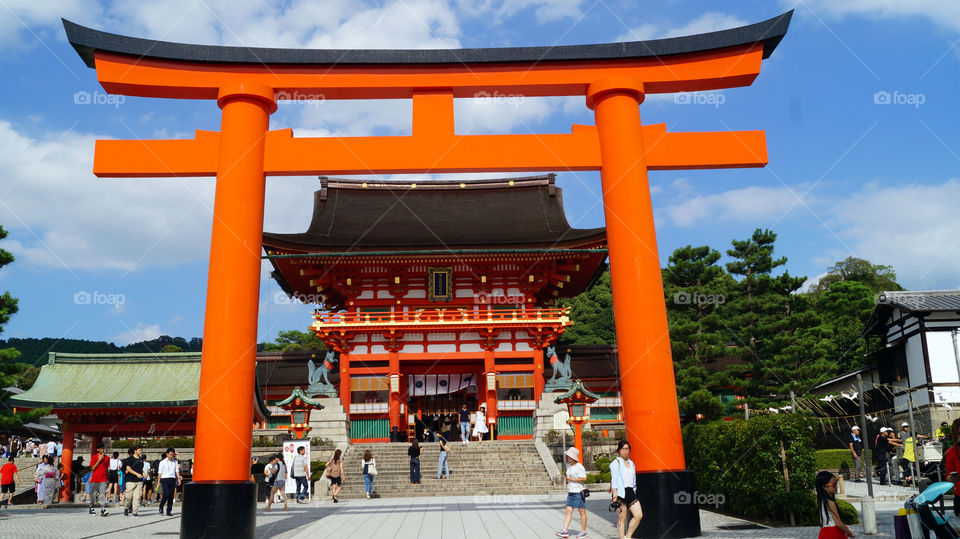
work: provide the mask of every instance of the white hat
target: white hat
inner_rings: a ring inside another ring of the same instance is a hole
[[[904,426],[908,427],[909,425],[909,423],[905,422],[903,422],[901,426],[904,427]]]
[[[570,447],[565,453],[566,456],[575,460],[579,461],[579,450],[575,447]]]
[[[860,430],[858,426],[855,425],[850,428],[853,430]]]
[[[889,429],[886,427],[881,427],[880,429],[880,433],[883,433],[891,429]]]

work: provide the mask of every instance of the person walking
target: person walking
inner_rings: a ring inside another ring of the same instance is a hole
[[[850,441],[848,444],[849,449],[854,460],[853,473],[853,480],[856,482],[862,482],[861,477],[863,473],[863,463],[862,459],[863,451],[863,442],[860,436],[860,431],[858,426],[854,425],[851,429]]]
[[[478,442],[482,442],[484,435],[488,432],[488,428],[486,424],[486,403],[480,405],[476,414],[476,420],[473,432],[473,436],[477,436]]]
[[[420,459],[421,449],[417,440],[413,440],[411,447],[408,448],[408,455],[410,458],[410,480],[411,484],[419,484],[421,480]]]
[[[296,503],[304,503],[309,496],[309,479],[310,475],[309,468],[309,462],[305,454],[305,446],[299,446],[297,452],[292,461],[292,465],[291,474],[296,482],[296,493],[295,495]]]
[[[119,499],[119,488],[120,474],[122,462],[119,457],[119,452],[114,451],[111,458],[107,459],[109,464],[107,478],[108,483],[107,500],[116,503]]]
[[[13,497],[19,482],[18,475],[18,469],[16,465],[14,456],[9,456],[6,463],[0,468],[0,506],[5,505],[11,505]],[[6,493],[7,497],[6,501],[3,501],[3,497]]]
[[[461,444],[469,444],[470,426],[470,414],[465,403],[463,404],[459,412],[459,419],[461,439]]]
[[[143,454],[140,459],[143,463],[143,485],[141,491],[141,505],[149,505],[151,500],[151,495],[154,489],[153,485],[154,477],[147,455]]]
[[[828,471],[821,471],[816,475],[815,484],[818,506],[818,515],[821,528],[817,539],[845,539],[856,535],[849,526],[842,521],[835,499],[838,478]]]
[[[368,499],[372,497],[374,478],[378,472],[376,466],[376,462],[370,450],[365,450],[361,463],[361,467],[364,480],[364,485],[366,496]]]
[[[101,507],[100,516],[107,516],[106,502],[108,479],[108,475],[111,459],[105,453],[105,447],[102,442],[97,444],[96,453],[91,457],[90,474],[90,478],[88,484],[90,490],[89,505],[89,514],[94,515],[97,499],[99,499]]]
[[[175,458],[175,449],[171,447],[166,449],[165,458],[158,465],[159,488],[163,494],[159,506],[159,513],[163,515],[165,503],[167,507],[166,516],[172,516],[172,510],[176,489],[180,484],[182,480],[179,468],[179,464]]]
[[[128,449],[128,456],[123,462],[123,481],[125,486],[124,493],[124,516],[128,516],[140,517],[139,512],[144,475],[144,463],[141,459],[142,449],[138,446]]]
[[[281,493],[283,497],[283,511],[288,510],[287,500],[285,492],[285,486],[287,471],[282,455],[273,455],[270,460],[270,464],[265,470],[269,470],[270,474],[269,484],[271,485],[271,491],[266,503],[265,511],[269,512],[277,493]]]
[[[46,453],[49,458],[50,464],[53,465],[56,463],[56,458],[57,444],[54,440],[50,440],[46,445]]]
[[[39,483],[38,498],[43,505],[44,510],[52,507],[54,497],[60,485],[60,479],[57,468],[53,466],[52,462],[54,458],[48,455],[44,455],[35,473],[35,477],[39,479]]]
[[[584,486],[586,482],[586,471],[584,467],[579,461],[579,449],[572,447],[565,452],[567,463],[566,479],[568,491],[563,522],[563,526],[555,535],[562,538],[570,537],[569,527],[571,523],[574,509],[578,509],[581,519],[581,530],[575,537],[579,539],[587,538],[587,520],[584,490]]]
[[[336,449],[330,461],[326,462],[325,471],[326,478],[330,479],[332,500],[335,504],[339,502],[338,496],[342,488],[344,477],[344,470],[341,449]]]
[[[440,449],[436,479],[445,479],[449,478],[450,474],[448,463],[448,459],[449,447],[446,439],[441,436],[439,439]]]
[[[610,463],[611,483],[610,492],[613,498],[612,504],[616,507],[618,516],[617,527],[619,538],[631,537],[643,518],[642,509],[636,495],[636,473],[634,464],[630,458],[630,444],[625,440],[620,440],[618,444],[617,452],[618,456]],[[627,515],[628,511],[633,517],[627,526]]]

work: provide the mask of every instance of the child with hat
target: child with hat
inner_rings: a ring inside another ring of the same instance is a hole
[[[584,466],[580,462],[579,449],[572,447],[565,452],[568,465],[566,475],[568,489],[563,528],[554,534],[558,537],[565,538],[570,537],[569,526],[572,520],[573,510],[578,509],[580,514],[582,531],[573,537],[580,539],[587,537],[587,518],[585,506],[585,499],[584,486],[586,482],[586,472]]]

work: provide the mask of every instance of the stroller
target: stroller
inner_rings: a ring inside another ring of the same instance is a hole
[[[930,532],[934,532],[936,539],[960,539],[955,529],[949,524],[948,519],[935,503],[947,492],[955,486],[950,482],[937,482],[932,484],[922,492],[913,498],[909,503],[917,512],[925,537],[928,537]]]

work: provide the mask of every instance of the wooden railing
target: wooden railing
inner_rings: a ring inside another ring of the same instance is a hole
[[[382,313],[342,312],[335,313],[318,311],[314,313],[315,327],[379,325],[452,325],[477,322],[499,324],[525,323],[541,321],[567,323],[569,308],[534,308],[511,310],[463,309],[448,308],[446,309],[427,309]]]

